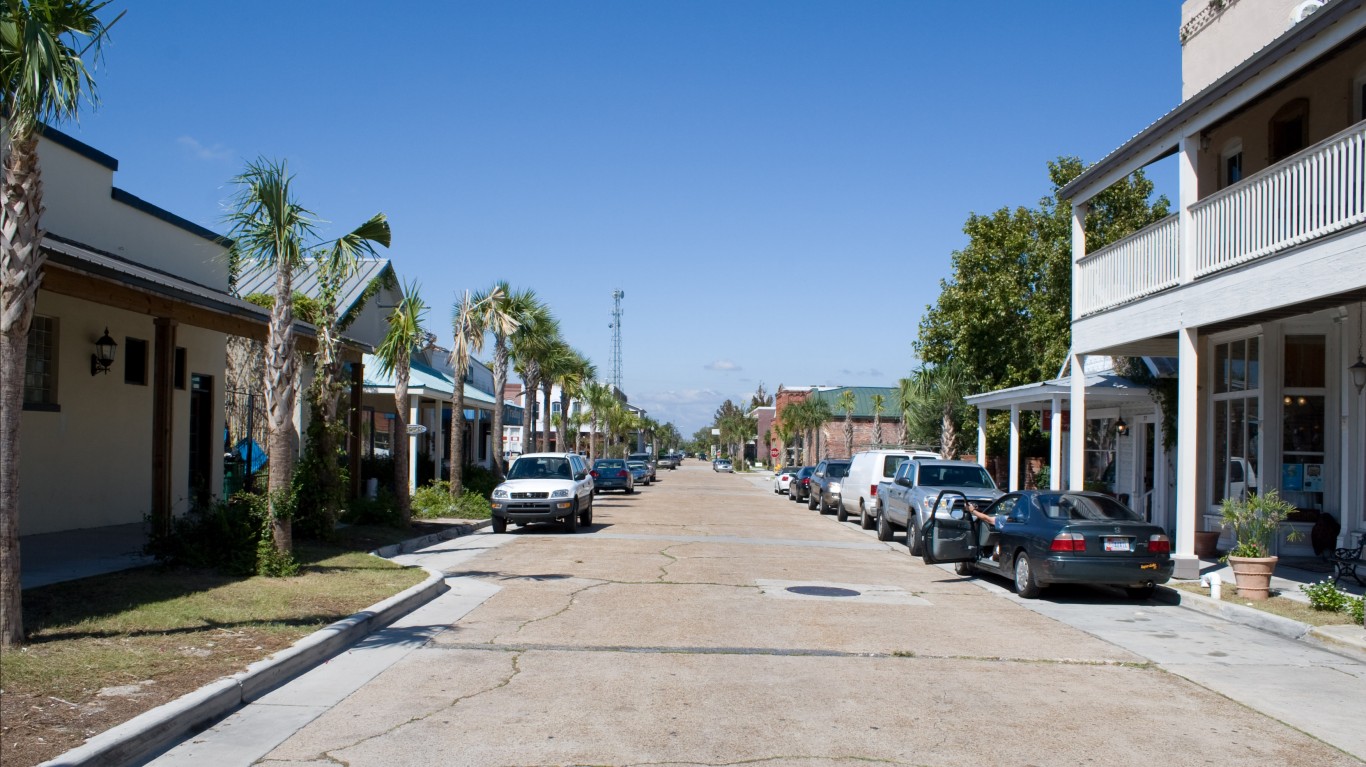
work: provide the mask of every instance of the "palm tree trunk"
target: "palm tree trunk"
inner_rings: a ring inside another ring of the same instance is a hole
[[[559,438],[560,450],[567,453],[569,449],[569,439],[568,441],[570,414],[569,410],[570,402],[570,398],[566,390],[562,386],[560,399],[561,409],[561,421],[559,427]],[[575,429],[575,440],[574,451],[577,451],[577,426]]]
[[[450,443],[450,474],[449,489],[451,498],[457,498],[463,494],[463,446],[465,425],[464,414],[464,388],[463,377],[457,376],[454,386],[453,396]]]
[[[538,373],[534,369],[534,363],[527,364],[528,374],[523,377],[523,387],[525,395],[525,401],[524,421],[527,425],[526,444],[526,451],[531,453],[538,452],[539,443],[538,430],[539,403],[538,398],[540,381]]]
[[[23,643],[21,578],[19,533],[20,439],[28,332],[34,311],[45,257],[41,249],[41,183],[39,175],[36,136],[11,143],[4,163],[0,202],[4,206],[0,236],[0,261],[4,270],[0,275],[0,361],[0,647],[17,647]]]
[[[401,351],[395,369],[396,384],[394,397],[396,409],[395,428],[392,437],[392,453],[394,458],[395,490],[400,513],[400,520],[403,526],[408,526],[411,518],[411,499],[409,481],[409,437],[407,432],[408,420],[408,387],[410,372],[410,363],[407,353]]]
[[[956,440],[956,428],[952,416],[952,410],[946,406],[941,419],[941,455],[946,459],[952,459],[957,457]]]
[[[272,309],[266,354],[265,395],[268,409],[269,435],[268,501],[273,545],[278,553],[288,555],[292,550],[292,528],[290,511],[285,506],[291,488],[293,471],[299,439],[293,418],[297,392],[296,359],[294,351],[292,300],[292,272],[290,266],[282,261],[277,265],[274,305]]]
[[[505,467],[503,457],[503,433],[504,427],[503,406],[504,398],[503,391],[507,382],[508,360],[508,352],[505,338],[495,336],[494,363],[494,396],[495,400],[492,423],[492,438],[493,442],[492,459],[494,473],[497,479],[502,480],[505,475]]]

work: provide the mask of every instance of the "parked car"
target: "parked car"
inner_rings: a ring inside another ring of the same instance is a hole
[[[801,467],[797,466],[780,467],[775,473],[773,483],[773,491],[776,495],[788,492],[791,481]]]
[[[713,468],[715,472],[733,473],[733,469],[731,461],[727,459],[717,459],[713,464]]]
[[[672,454],[661,454],[656,462],[656,468],[666,468],[670,470],[673,470],[677,468],[678,461]]]
[[[649,452],[644,452],[640,453],[631,453],[626,460],[631,461],[641,461],[646,463],[650,469],[650,477],[652,481],[656,479],[656,463]]]
[[[814,467],[810,466],[806,466],[799,469],[792,479],[789,486],[789,499],[795,502],[804,502],[810,493],[809,487],[810,479],[814,471]]]
[[[878,483],[891,478],[900,464],[913,458],[939,458],[938,454],[925,451],[901,449],[875,449],[856,453],[852,458],[848,474],[841,484],[840,500],[837,506],[837,515],[840,522],[846,521],[851,514],[858,514],[862,529],[871,529],[875,524]]]
[[[595,483],[595,492],[599,493],[608,490],[621,490],[628,495],[634,492],[634,478],[625,459],[597,459],[593,464],[591,472]]]
[[[997,524],[988,524],[965,512],[966,495],[949,489],[937,495],[922,534],[922,560],[929,564],[954,562],[959,575],[969,575],[978,570],[1012,578],[1016,592],[1023,598],[1037,597],[1042,589],[1056,582],[1121,586],[1132,599],[1150,598],[1157,584],[1166,583],[1172,576],[1171,543],[1163,528],[1146,522],[1142,516],[1107,495],[1089,492],[1021,491],[1004,495],[985,509],[985,514],[997,517]]]
[[[891,541],[896,529],[907,530],[906,542],[912,556],[920,556],[920,531],[938,494],[945,490],[956,490],[981,509],[1002,495],[989,474],[981,465],[969,461],[917,459],[900,464],[891,480],[879,484],[877,526],[879,540]]]
[[[817,464],[811,476],[808,497],[808,510],[819,510],[821,514],[827,514],[831,512],[833,504],[837,503],[841,489],[841,482],[847,473],[851,461],[827,459]]]
[[[627,461],[627,465],[632,474],[633,480],[636,484],[642,484],[649,486],[652,481],[648,464],[641,461]]]
[[[573,453],[534,453],[521,455],[510,466],[505,481],[494,488],[490,501],[492,530],[496,533],[505,533],[509,522],[520,525],[536,522],[562,521],[567,532],[577,532],[580,525],[587,526],[592,524],[592,502],[595,489],[595,480],[584,458]]]

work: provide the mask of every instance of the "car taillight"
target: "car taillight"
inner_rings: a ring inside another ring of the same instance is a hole
[[[1171,549],[1171,543],[1169,537],[1163,534],[1152,534],[1148,540],[1148,549],[1150,553],[1170,553]]]
[[[870,485],[870,497],[877,497],[877,492],[878,486],[875,484]]]
[[[591,472],[590,470],[590,475],[595,479],[599,478],[599,472],[596,470],[592,470]]]
[[[629,476],[629,472],[625,470],[620,470],[617,476],[621,477],[625,477]]]
[[[1056,552],[1080,552],[1085,551],[1085,540],[1083,535],[1079,533],[1060,533],[1051,541],[1050,550]]]

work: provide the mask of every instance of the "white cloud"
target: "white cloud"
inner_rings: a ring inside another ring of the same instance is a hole
[[[188,150],[196,157],[203,160],[216,161],[232,160],[235,154],[232,150],[217,143],[207,147],[192,137],[182,136],[177,139],[177,143]]]
[[[740,371],[742,368],[730,360],[721,360],[717,360],[705,366],[704,369],[715,371]]]

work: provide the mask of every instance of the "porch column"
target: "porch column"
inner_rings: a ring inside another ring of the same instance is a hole
[[[1189,283],[1194,279],[1195,269],[1195,251],[1193,217],[1190,207],[1198,201],[1198,157],[1200,138],[1198,133],[1182,138],[1178,172],[1179,189],[1177,206],[1179,247],[1178,278],[1181,284]]]
[[[349,427],[348,440],[348,466],[350,481],[348,497],[352,499],[359,498],[361,493],[362,415],[363,381],[363,362],[358,359],[350,362],[350,406],[348,414]]]
[[[443,421],[442,416],[445,408],[444,404],[437,400],[435,409],[434,420],[431,430],[433,446],[432,450],[433,476],[435,480],[441,480],[443,476],[442,468],[444,432],[442,427]]]
[[[1010,491],[1020,490],[1019,464],[1020,437],[1019,420],[1020,412],[1018,403],[1012,403],[1010,407],[1009,463],[1009,483],[1008,487]]]
[[[985,467],[987,464],[986,449],[986,437],[987,409],[984,407],[978,407],[977,436],[977,462]]]
[[[1055,491],[1060,490],[1062,486],[1062,476],[1061,427],[1062,423],[1061,400],[1059,396],[1054,395],[1051,399],[1050,426],[1050,452],[1049,489]]]
[[[1185,579],[1199,578],[1199,561],[1194,554],[1194,536],[1198,514],[1197,464],[1198,458],[1198,423],[1197,412],[1199,392],[1198,387],[1198,328],[1182,328],[1178,333],[1178,417],[1176,526],[1175,530],[1174,577]]]
[[[1085,406],[1085,355],[1074,354],[1071,359],[1070,395],[1069,468],[1068,490],[1083,490],[1085,477],[1085,456],[1087,424]]]
[[[398,435],[399,438],[405,438],[409,440],[409,479],[410,491],[417,489],[417,471],[418,435]],[[409,413],[408,424],[418,424],[420,412],[420,397],[416,395],[409,395]]]
[[[177,320],[158,316],[154,321],[153,371],[152,456],[151,514],[154,534],[165,535],[170,533],[174,499],[173,482],[174,401],[174,364]]]

